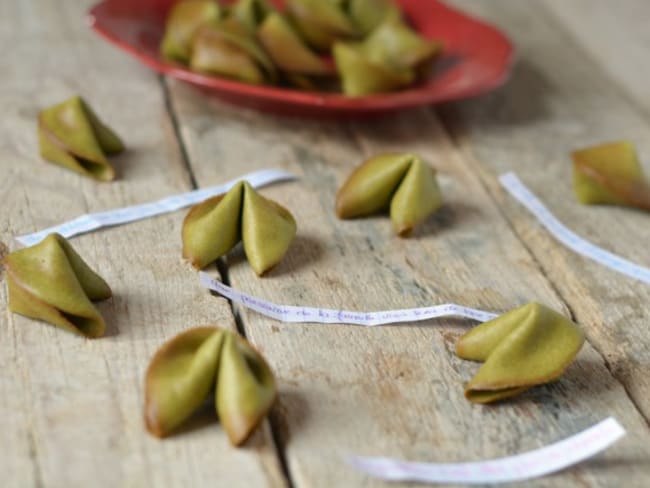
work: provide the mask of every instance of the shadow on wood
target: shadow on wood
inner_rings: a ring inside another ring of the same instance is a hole
[[[292,435],[296,435],[301,428],[308,423],[310,415],[309,405],[307,400],[299,391],[283,389],[281,384],[282,380],[280,378],[280,389],[277,400],[270,413],[270,421],[277,440],[280,444],[279,448],[284,449],[289,442]]]
[[[458,120],[461,116],[464,122],[469,121],[473,124],[483,124],[485,130],[489,131],[490,127],[501,129],[505,127],[516,127],[548,118],[549,111],[546,107],[546,94],[552,92],[552,88],[549,83],[529,59],[523,58],[517,62],[507,83],[492,93],[476,98],[442,106],[437,112],[446,126],[451,128],[453,133],[459,125]]]
[[[299,229],[295,238],[288,250],[284,258],[273,268],[265,275],[269,277],[277,277],[297,271],[302,268],[313,265],[323,254],[323,246],[319,239],[309,235],[301,234]]]

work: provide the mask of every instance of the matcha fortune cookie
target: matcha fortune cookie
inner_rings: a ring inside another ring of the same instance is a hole
[[[358,97],[394,91],[411,84],[415,81],[415,71],[407,69],[401,70],[370,61],[361,44],[355,43],[347,43],[337,42],[333,48],[333,55],[337,71],[341,80],[342,90],[345,95],[351,97]]]
[[[250,265],[257,274],[261,275],[279,262],[287,251],[296,233],[296,223],[290,212],[278,204],[263,197],[252,188],[248,182],[243,181],[238,183],[225,194],[211,198],[193,207],[187,215],[183,223],[182,233],[183,245],[183,255],[195,267],[201,269],[227,253],[241,240],[243,244],[245,253]]]
[[[262,84],[275,81],[276,75],[276,70],[271,60],[248,29],[236,19],[231,17],[208,26],[200,27],[193,39],[190,63],[190,67],[195,71],[222,76],[251,84]]]
[[[264,0],[237,0],[229,9],[230,15],[237,19],[240,22],[248,29],[253,32],[257,30],[257,29],[264,20],[273,10],[271,6]]]
[[[109,299],[113,295],[107,283],[89,267],[64,238],[57,234],[51,234],[38,244],[13,252],[5,257],[4,264],[6,270],[9,296],[9,309],[13,312],[32,318],[48,322],[63,329],[92,338],[102,336],[105,330],[104,320],[90,301]]]
[[[442,206],[442,197],[436,179],[435,170],[423,162],[418,156],[411,154],[384,154],[370,158],[354,171],[338,192],[336,200],[336,211],[339,218],[345,219],[374,214],[390,208],[390,215],[395,231],[402,236],[406,235],[418,224]]]
[[[157,437],[165,437],[179,427],[199,409],[210,395],[214,394],[216,412],[232,444],[238,446],[245,442],[269,411],[276,396],[276,383],[272,372],[262,356],[245,340],[233,332],[215,327],[199,327],[185,331],[164,344],[155,355],[148,368],[145,381],[145,422],[148,430]]]
[[[305,44],[287,20],[280,13],[270,13],[258,30],[258,37],[268,53],[278,67],[285,72],[318,76],[329,75],[333,74],[333,69]]]
[[[459,339],[456,346],[456,353],[460,358],[484,362],[477,373],[465,387],[465,395],[468,400],[477,403],[488,403],[514,396],[534,386],[547,383],[557,379],[574,359],[584,343],[584,337],[579,327],[570,320],[551,309],[537,303],[530,303],[512,310],[494,319],[477,326]]]
[[[579,202],[586,204],[610,204],[637,207],[650,212],[650,184],[645,178],[633,145],[629,142],[615,142],[572,152],[574,181],[574,191]]]
[[[431,41],[420,36],[406,25],[399,17],[389,16],[361,43],[351,43],[337,42],[333,49],[335,63],[342,82],[342,89],[346,95],[354,97],[393,91],[411,84],[419,78],[426,77],[434,59],[441,51],[441,44],[436,41]]]
[[[187,64],[189,60],[192,40],[197,30],[203,25],[217,21],[220,16],[220,7],[214,0],[185,0],[175,3],[167,17],[165,31],[160,48],[162,54],[165,58]]]
[[[38,130],[40,154],[44,159],[82,174],[103,181],[109,181],[114,179],[116,173],[106,158],[106,154],[115,154],[123,151],[124,147],[118,136],[109,128],[103,124],[93,111],[80,96],[74,96],[64,102],[44,110],[38,116]]]
[[[351,39],[359,37],[361,33],[347,14],[343,7],[343,2],[334,0],[287,0],[287,10],[290,17],[302,37],[314,48],[324,51],[329,49],[338,39]]]
[[[367,35],[388,18],[400,18],[401,16],[399,9],[393,0],[349,0],[348,5],[349,15],[352,20],[364,35]]]
[[[399,17],[392,16],[385,19],[363,42],[363,49],[369,60],[398,69],[413,69],[418,73],[422,71],[426,74],[434,58],[441,52],[442,44],[438,41],[426,39],[415,32]]]

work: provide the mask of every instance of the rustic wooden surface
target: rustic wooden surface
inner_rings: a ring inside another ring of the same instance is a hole
[[[234,327],[229,304],[206,294],[197,283],[195,274],[179,257],[182,212],[76,238],[74,248],[111,284],[115,297],[98,305],[109,327],[106,339],[88,341],[7,311],[5,284],[1,285],[2,321],[0,329],[0,425],[2,452],[0,467],[3,486],[27,487],[32,486],[72,487],[83,486],[208,486],[219,480],[226,486],[283,485],[283,477],[268,429],[256,437],[247,449],[232,450],[224,433],[212,422],[202,419],[211,428],[198,428],[164,442],[155,439],[142,429],[143,376],[150,357],[163,341],[190,326],[213,323]],[[3,2],[0,17],[0,44],[14,46],[0,60],[0,105],[2,109],[0,141],[0,199],[3,203],[1,248],[16,249],[15,235],[58,223],[81,213],[124,206],[188,190],[190,177],[182,158],[158,77],[92,35],[83,21],[83,13],[93,2],[11,2]],[[39,160],[37,149],[35,120],[39,109],[76,93],[84,94],[102,117],[128,141],[129,150],[114,160],[121,178],[112,184],[100,184]]]
[[[464,320],[442,320],[416,325],[367,329],[339,326],[280,324],[236,307],[201,290],[195,273],[179,259],[181,212],[75,238],[72,244],[113,287],[115,297],[99,306],[109,325],[108,337],[90,342],[7,311],[5,285],[0,286],[0,425],[2,486],[291,486],[296,487],[385,486],[352,470],[345,462],[346,453],[394,456],[416,460],[463,461],[513,454],[555,441],[612,414],[619,419],[630,434],[593,461],[522,486],[647,486],[650,481],[650,311],[650,289],[564,250],[497,185],[497,175],[514,169],[562,221],[582,235],[637,262],[649,265],[647,215],[624,209],[576,206],[570,193],[569,150],[608,139],[633,139],[650,174],[650,98],[647,20],[650,8],[643,0],[617,1],[615,16],[608,0],[516,2],[454,0],[455,4],[500,26],[517,44],[519,55],[510,83],[493,94],[434,110],[420,109],[374,122],[319,122],[276,117],[228,106],[181,82],[160,79],[90,33],[81,20],[92,2],[10,1],[0,5],[0,43],[12,46],[0,60],[0,198],[4,205],[0,229],[0,254],[17,248],[13,236],[52,225],[83,213],[147,201],[197,186],[213,185],[248,171],[272,166],[290,169],[301,181],[269,187],[262,192],[293,210],[300,231],[285,260],[264,279],[256,278],[238,250],[221,267],[222,278],[243,290],[283,303],[370,310],[410,307],[449,301],[502,311],[534,299],[570,314],[586,331],[589,343],[559,382],[532,390],[518,400],[493,407],[472,406],[462,396],[462,387],[477,367],[453,356],[454,339],[472,324]],[[281,394],[268,423],[242,450],[232,449],[217,423],[207,415],[185,433],[162,442],[149,437],[142,425],[142,376],[154,349],[177,331],[207,323],[239,328],[262,350],[277,374]],[[384,150],[416,151],[438,169],[446,206],[408,239],[397,239],[385,217],[339,222],[333,215],[334,192],[353,167],[366,157]],[[130,150],[115,160],[121,179],[101,185],[41,161],[37,153],[35,118],[39,109],[80,92],[125,139]]]
[[[568,151],[605,141],[627,138],[635,143],[646,170],[650,174],[650,117],[644,105],[634,99],[640,96],[640,84],[613,83],[617,78],[630,78],[649,69],[650,62],[631,57],[627,75],[620,69],[613,78],[604,58],[595,58],[589,49],[573,42],[572,16],[565,15],[566,23],[557,21],[551,10],[538,9],[534,22],[528,22],[529,8],[525,5],[499,0],[494,3],[500,14],[490,14],[483,3],[466,2],[462,4],[504,26],[519,44],[520,60],[507,87],[472,104],[462,103],[443,111],[443,118],[461,150],[500,205],[505,215],[552,281],[578,321],[584,326],[593,345],[601,352],[614,376],[621,382],[646,418],[650,418],[650,356],[648,330],[650,319],[650,288],[580,257],[559,245],[516,203],[501,190],[495,176],[507,170],[515,170],[560,220],[580,235],[635,262],[650,266],[648,214],[614,207],[591,207],[574,204]],[[606,7],[593,7],[596,26],[603,32]],[[612,39],[622,49],[621,38],[613,35]],[[620,4],[630,9],[635,2],[626,1]],[[559,2],[554,2],[554,10],[560,10]],[[644,94],[650,95],[647,85]]]

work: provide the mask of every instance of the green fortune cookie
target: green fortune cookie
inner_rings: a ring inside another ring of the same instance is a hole
[[[339,39],[359,38],[360,32],[348,16],[343,6],[343,2],[335,0],[287,0],[287,11],[302,37],[313,47],[319,50],[327,50]]]
[[[230,15],[234,17],[251,31],[254,32],[273,10],[269,4],[264,0],[239,0],[230,7],[229,10]]]
[[[157,437],[166,437],[191,417],[213,393],[218,417],[232,444],[238,446],[245,442],[267,414],[276,397],[276,384],[272,371],[262,356],[245,340],[233,332],[215,327],[198,327],[183,332],[163,345],[154,356],[146,372],[145,385],[145,423],[148,430]]]
[[[345,95],[352,97],[357,97],[394,91],[411,84],[415,81],[415,73],[411,70],[400,70],[370,61],[365,53],[362,45],[357,43],[347,43],[337,42],[333,48],[333,55],[337,70],[341,79],[342,90]]]
[[[395,231],[402,236],[406,235],[417,225],[442,206],[442,196],[436,179],[435,170],[423,162],[418,156],[411,154],[382,154],[369,159],[356,169],[340,189],[336,199],[336,212],[339,218],[345,219],[374,214],[390,208],[390,215]]]
[[[174,4],[167,18],[164,36],[161,42],[160,51],[165,58],[187,64],[190,58],[191,44],[196,31],[202,26],[217,21],[220,16],[220,7],[214,0],[185,0]]]
[[[567,318],[551,309],[537,303],[530,303],[506,313],[473,329],[459,339],[456,346],[456,355],[464,359],[484,362],[476,374],[465,387],[465,395],[472,403],[490,403],[514,396],[534,386],[550,382],[560,377],[579,352],[584,342],[584,335],[577,325]]]
[[[334,58],[341,81],[344,94],[354,97],[393,91],[411,84],[419,78],[426,77],[432,62],[441,51],[441,44],[421,37],[411,29],[398,17],[388,17],[361,43],[351,43],[337,42],[333,49]]]
[[[276,71],[272,62],[251,33],[243,24],[232,17],[209,26],[203,26],[197,32],[193,41],[190,63],[190,67],[194,70],[205,73],[219,75],[252,84],[262,84],[275,81]]]
[[[574,191],[579,202],[586,204],[609,204],[635,207],[650,211],[650,183],[646,180],[633,145],[629,142],[624,141],[605,144],[572,152],[574,183]]]
[[[257,34],[262,44],[276,65],[285,72],[318,76],[333,74],[333,69],[305,44],[287,20],[280,13],[270,13],[260,27]]]
[[[287,251],[296,233],[296,223],[290,212],[278,204],[263,197],[245,181],[238,183],[227,193],[209,199],[193,207],[185,218],[182,229],[183,255],[194,267],[201,269],[227,253],[241,240],[251,268],[260,276],[279,262]]]
[[[397,19],[401,17],[399,9],[393,0],[348,0],[348,6],[349,16],[364,36],[367,35],[383,22],[385,19]]]
[[[379,63],[399,69],[419,69],[423,66],[429,68],[432,60],[441,52],[442,44],[438,41],[434,41],[423,38],[408,26],[398,17],[389,17],[367,37],[363,44],[364,50],[368,58],[374,62]]]
[[[9,296],[9,309],[18,314],[47,322],[71,332],[93,338],[103,336],[105,329],[104,320],[91,302],[112,297],[111,290],[104,280],[89,267],[64,238],[57,234],[51,234],[38,244],[11,253],[4,258],[4,266],[6,270]]]
[[[115,179],[115,171],[105,156],[122,152],[124,147],[120,139],[111,129],[104,125],[93,111],[81,97],[75,96],[66,101],[41,111],[38,117],[38,134],[40,154],[44,159],[82,174],[103,181],[109,181]]]

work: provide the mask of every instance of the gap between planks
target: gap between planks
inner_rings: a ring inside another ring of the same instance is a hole
[[[177,140],[183,164],[188,176],[192,189],[198,189],[198,185],[190,160],[185,141],[181,132],[177,114],[169,89],[168,81],[163,75],[159,75],[159,79],[164,99],[166,109],[172,122],[174,134]],[[287,488],[294,488],[295,484],[292,478],[285,451],[285,446],[280,433],[280,421],[272,410],[267,418],[274,449],[279,461],[282,472]],[[247,337],[245,326],[239,309],[230,299],[226,299],[229,305],[236,327],[238,333],[244,337]],[[216,263],[216,269],[223,283],[229,286],[231,285],[227,261],[220,257]]]
[[[192,190],[199,188],[193,171],[189,161],[189,156],[181,133],[177,115],[173,106],[173,102],[170,95],[167,81],[163,75],[158,75],[158,79],[162,90],[165,107],[169,115],[172,125],[174,134],[177,141],[183,165],[188,176],[190,184]]]

